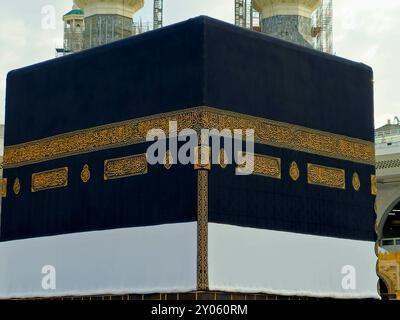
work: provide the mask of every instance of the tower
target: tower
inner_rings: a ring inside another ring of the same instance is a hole
[[[85,29],[83,33],[83,49],[90,48],[112,42],[132,35],[133,15],[144,6],[144,0],[74,0],[75,4],[84,11],[84,15]]]
[[[312,21],[312,14],[321,4],[321,0],[253,0],[254,9],[260,12],[261,26],[262,32],[278,38],[308,47],[313,47],[313,37],[314,31]]]
[[[157,29],[162,27],[163,25],[163,0],[154,0],[153,15],[153,29]]]
[[[83,10],[79,9],[75,4],[71,10],[63,16],[64,26],[64,40],[63,53],[76,52],[82,50],[83,46],[83,42],[84,22],[84,15]]]

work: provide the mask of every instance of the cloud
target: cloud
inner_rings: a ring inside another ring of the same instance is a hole
[[[11,32],[0,32],[0,44],[3,44],[0,48],[2,52],[0,62],[0,105],[4,107],[6,80],[6,73],[10,70],[16,68],[20,65],[21,55],[27,44],[26,37],[27,29],[23,20],[6,18],[2,19],[0,18],[0,30],[14,30]],[[4,108],[0,108],[0,122],[4,122]]]
[[[55,57],[55,47],[62,45],[63,29],[62,15],[71,7],[73,2],[57,0],[50,1],[35,0],[31,1],[15,0],[6,4],[2,4],[2,12],[0,12],[0,110],[0,122],[4,124],[6,75],[7,76],[8,71]],[[54,2],[57,25],[51,29],[42,29],[42,23],[43,16],[42,8],[49,3]]]
[[[370,65],[374,69],[375,91],[375,124],[377,127],[386,123],[388,119],[400,114],[400,96],[398,74],[400,74],[400,65],[397,57],[400,50],[400,43],[396,39],[400,38],[400,22],[397,18],[400,14],[400,1],[396,0],[375,1],[369,0],[334,0],[334,45],[336,53],[341,56]]]
[[[197,16],[202,15],[206,15],[222,20],[226,21],[233,22],[234,12],[234,4],[233,0],[204,0],[200,1],[186,0],[185,1],[179,0],[170,0],[165,2],[165,22],[169,24],[175,22],[185,20]]]
[[[370,46],[361,57],[360,60],[366,63],[372,63],[374,60],[380,47],[378,44],[374,44]]]

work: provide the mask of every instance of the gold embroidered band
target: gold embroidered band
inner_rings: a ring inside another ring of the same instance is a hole
[[[249,163],[241,165],[238,165],[238,171],[243,173],[247,170],[246,167],[248,168],[253,167],[252,175],[257,175],[269,177],[279,179],[281,179],[281,159],[265,155],[254,154],[254,163],[253,165]],[[245,160],[249,162],[249,159]]]
[[[68,156],[145,142],[146,135],[150,129],[158,128],[168,132],[169,126],[169,121],[178,121],[178,131],[187,128],[198,130],[202,128],[216,129],[220,130],[225,129],[255,129],[255,142],[263,144],[335,158],[373,165],[375,165],[374,144],[371,142],[307,128],[290,124],[207,107],[198,107],[136,119],[82,130],[16,145],[6,147],[4,159],[6,169]]]
[[[60,168],[42,172],[32,174],[31,185],[31,191],[36,192],[45,190],[49,189],[65,187],[68,185],[68,167],[64,167]]]
[[[104,180],[116,179],[121,178],[138,175],[142,175],[148,173],[148,166],[146,157],[145,153],[140,155],[137,155],[120,158],[105,160],[104,165]]]
[[[308,183],[310,184],[328,187],[342,189],[346,189],[345,170],[341,169],[322,166],[314,164],[308,164]]]

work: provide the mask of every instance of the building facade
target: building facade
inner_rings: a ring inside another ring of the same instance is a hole
[[[390,121],[385,125],[377,129],[375,134],[376,140],[376,165],[378,190],[377,199],[377,226],[380,244],[379,263],[379,271],[381,279],[381,291],[386,292],[389,298],[395,298],[400,299],[400,121],[397,116],[393,122]]]
[[[255,31],[262,32],[270,36],[328,53],[333,54],[333,0],[235,0],[235,24]]]
[[[63,48],[66,53],[73,52],[81,51],[83,48],[83,36],[85,28],[84,14],[82,9],[79,9],[75,4],[71,11],[67,13],[63,16],[64,26],[64,44]]]
[[[141,26],[136,26],[133,21],[133,15],[144,6],[144,0],[74,0],[74,4],[72,10],[63,16],[64,24],[64,43],[63,48],[56,49],[57,56],[61,56],[70,53],[77,52],[83,50],[110,43],[136,34],[144,28]]]
[[[312,15],[318,8],[321,4],[321,0],[292,0],[286,1],[264,0],[254,0],[253,3],[254,8],[260,13],[261,29],[262,32],[275,37],[311,48],[313,47],[313,32]]]

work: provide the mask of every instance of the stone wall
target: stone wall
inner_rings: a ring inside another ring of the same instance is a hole
[[[65,40],[64,48],[66,51],[77,52],[82,50],[83,48],[83,41],[82,32],[77,31],[75,30],[71,30],[73,31],[69,31],[65,32],[65,36],[64,42]]]
[[[294,43],[302,45],[307,47],[312,48],[312,38],[311,34],[312,28],[312,19],[301,16],[295,15],[278,15],[276,16],[269,17],[262,20],[262,32],[274,37],[278,38]]]

